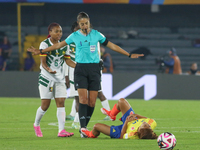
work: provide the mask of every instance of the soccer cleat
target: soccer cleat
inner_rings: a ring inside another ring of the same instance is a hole
[[[107,116],[102,120],[106,120],[110,121],[111,120],[109,116]]]
[[[72,128],[75,129],[80,129],[80,125],[79,122],[73,122],[72,124]]]
[[[111,111],[104,109],[106,108],[101,108],[101,112],[106,115],[110,117],[110,120],[115,121],[116,120],[116,116],[113,116],[109,113],[111,113]]]
[[[43,137],[43,135],[41,131],[40,126],[36,126],[33,124],[36,136],[39,137]]]
[[[79,129],[79,131],[81,138],[87,138],[87,136],[81,132],[81,129],[83,128]],[[86,129],[86,128],[85,127],[85,129]]]
[[[82,133],[80,133],[81,138],[87,138],[87,136],[86,136]]]
[[[66,118],[66,120],[74,120],[74,117],[70,115],[67,115]]]
[[[58,133],[58,137],[69,137],[74,135],[74,133],[71,133],[67,132],[64,128],[62,131]]]
[[[81,133],[87,137],[90,138],[98,138],[92,134],[92,132],[85,128],[81,128]]]

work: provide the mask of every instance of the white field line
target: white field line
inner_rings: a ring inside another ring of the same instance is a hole
[[[172,129],[173,133],[174,132],[189,133],[200,133],[200,131],[189,131],[186,129],[199,129],[200,127],[193,127],[189,126],[191,127],[158,127],[156,128],[167,129]],[[64,127],[66,128],[72,128],[71,125],[73,121],[66,121],[67,126]],[[58,126],[58,122],[51,122],[53,123],[48,123],[48,125],[52,126],[56,126],[57,127]],[[89,122],[99,122],[106,121],[108,120],[92,120]],[[173,130],[174,129],[181,129],[182,131]],[[158,132],[162,131],[161,132],[164,130],[159,130],[155,129],[155,131],[160,131]],[[89,127],[88,129],[92,128],[93,127]],[[184,128],[185,130],[186,131],[183,130]],[[48,129],[47,127],[46,129]]]
[[[180,131],[172,130],[172,132],[187,133],[200,133],[200,131]],[[165,132],[162,130],[156,130],[155,128],[156,133],[157,131],[160,132]]]
[[[191,128],[200,128],[200,127],[157,127],[160,128],[168,128],[172,129],[181,128],[186,128],[184,129]]]

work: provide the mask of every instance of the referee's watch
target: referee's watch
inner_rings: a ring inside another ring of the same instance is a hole
[[[128,57],[131,58],[131,54],[130,52]]]

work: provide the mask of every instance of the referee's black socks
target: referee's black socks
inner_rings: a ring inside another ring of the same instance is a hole
[[[86,121],[87,113],[88,105],[87,104],[83,104],[79,103],[79,116],[80,124],[81,128],[86,128],[86,124],[87,126]]]
[[[90,120],[94,110],[94,107],[87,106],[87,111],[86,122],[86,126],[87,126]]]

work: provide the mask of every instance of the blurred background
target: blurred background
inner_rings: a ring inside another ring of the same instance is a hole
[[[122,73],[126,72],[130,73],[155,74],[164,74],[165,67],[162,60],[169,59],[167,51],[174,47],[181,62],[182,74],[186,74],[193,62],[200,64],[199,55],[200,57],[200,21],[199,17],[200,11],[200,0],[122,0],[36,0],[0,0],[0,43],[3,43],[7,37],[11,51],[8,55],[5,71],[25,71],[24,66],[25,59],[29,57],[26,51],[28,47],[33,46],[38,48],[41,41],[45,39],[48,35],[47,28],[50,23],[55,22],[59,23],[63,29],[63,40],[71,33],[70,29],[72,24],[76,19],[78,13],[83,11],[89,14],[91,23],[94,29],[96,29],[102,33],[112,42],[118,45],[130,53],[135,51],[144,53],[145,57],[137,59],[129,59],[125,56],[124,56],[106,48],[106,52],[110,53],[112,58],[114,71],[112,74]],[[40,62],[38,56],[33,56],[35,64],[31,71],[39,72],[39,66]]]
[[[41,41],[46,38],[48,25],[52,22],[58,22],[63,28],[63,40],[71,33],[70,29],[71,25],[76,19],[77,14],[81,11],[84,11],[89,14],[93,28],[98,30],[104,34],[109,40],[117,44],[129,52],[142,47],[147,47],[153,55],[149,55],[144,59],[130,60],[123,56],[108,49],[106,49],[112,56],[115,71],[130,71],[147,73],[158,72],[159,66],[155,59],[166,54],[166,51],[173,47],[175,47],[180,58],[183,72],[186,72],[189,68],[191,63],[195,62],[199,63],[199,58],[200,50],[195,44],[200,38],[200,21],[199,17],[200,9],[200,5],[196,4],[198,0],[194,1],[180,0],[177,5],[172,1],[170,6],[170,1],[165,0],[131,0],[133,1],[122,0],[102,1],[81,1],[76,0],[72,1],[68,0],[59,1],[45,0],[35,0],[27,1],[27,5],[23,5],[27,0],[12,0],[9,4],[9,0],[0,3],[0,32],[1,34],[0,39],[2,42],[4,34],[7,36],[12,46],[12,53],[6,70],[20,70],[22,65],[23,61],[20,62],[20,57],[26,58],[26,49],[32,45],[38,47]],[[21,22],[21,33],[18,32],[19,10],[21,12],[20,18]],[[38,71],[39,58],[34,57],[37,65],[33,70]],[[47,2],[40,5],[34,5],[33,2]],[[17,9],[18,2],[22,2],[19,9]],[[19,33],[21,38],[21,43],[18,43]],[[19,44],[21,44],[22,50],[19,51]],[[159,5],[153,4],[153,2],[158,4]]]

